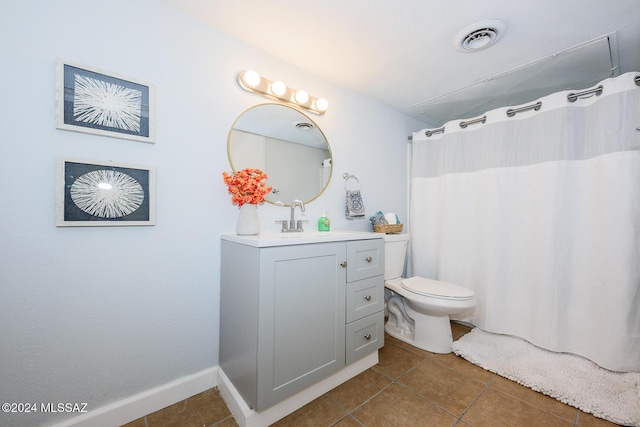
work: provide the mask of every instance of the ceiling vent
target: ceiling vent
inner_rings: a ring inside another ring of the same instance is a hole
[[[310,123],[306,122],[298,122],[294,123],[294,126],[299,129],[306,130],[313,129],[314,127],[314,125]]]
[[[488,48],[497,42],[503,35],[506,29],[506,25],[503,21],[497,20],[487,20],[471,25],[460,32],[456,37],[454,43],[457,50],[464,52],[476,52]]]

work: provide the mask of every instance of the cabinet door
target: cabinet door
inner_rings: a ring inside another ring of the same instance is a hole
[[[352,241],[347,243],[347,258],[348,264],[347,277],[347,281],[350,282],[384,274],[384,239],[370,239],[372,240]]]
[[[258,397],[257,410],[262,410],[290,396],[336,372],[345,366],[345,301],[346,269],[340,265],[346,258],[346,247],[344,243],[326,243],[320,244],[265,248],[261,250],[261,274],[258,355]]]

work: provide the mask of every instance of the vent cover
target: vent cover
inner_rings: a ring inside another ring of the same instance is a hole
[[[496,43],[503,35],[506,29],[506,25],[503,21],[495,20],[487,20],[472,25],[464,29],[456,37],[454,43],[457,50],[464,52],[476,52],[487,48]]]
[[[298,122],[294,124],[295,127],[299,129],[306,130],[313,129],[314,127],[314,125],[310,123],[306,122]]]

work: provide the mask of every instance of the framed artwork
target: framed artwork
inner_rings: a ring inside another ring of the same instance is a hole
[[[117,165],[111,162],[105,163],[65,158],[58,158],[57,170],[56,226],[114,226],[155,225],[155,169],[128,165]]]
[[[154,117],[155,99],[153,85],[136,80],[126,78],[87,67],[74,64],[58,59],[56,63],[56,128],[66,130],[82,132],[151,143],[155,143],[155,121]]]

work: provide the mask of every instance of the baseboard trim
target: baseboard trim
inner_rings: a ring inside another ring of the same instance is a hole
[[[194,374],[186,376],[108,405],[92,410],[87,413],[53,425],[53,427],[72,427],[119,426],[171,405],[192,396],[217,386],[219,366],[215,366]]]
[[[322,381],[275,405],[262,411],[258,412],[250,408],[222,370],[218,368],[218,388],[226,404],[240,427],[262,427],[270,425],[281,419],[341,384],[370,368],[378,363],[378,352],[375,351],[350,365]]]

